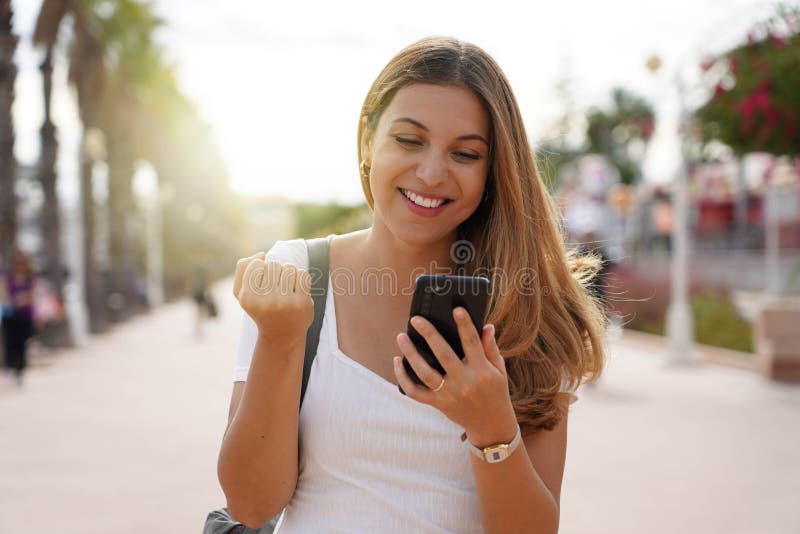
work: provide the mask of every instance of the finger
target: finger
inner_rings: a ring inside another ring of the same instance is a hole
[[[465,355],[465,358],[468,364],[479,364],[486,360],[486,356],[481,339],[473,322],[465,308],[459,306],[454,309],[452,313],[457,326],[460,338]]]
[[[312,286],[312,281],[309,271],[299,268],[297,270],[297,275],[296,286],[299,291],[301,291],[307,295],[310,295]]]
[[[245,292],[249,292],[255,294],[264,294],[266,290],[262,287],[265,282],[265,270],[266,264],[262,261],[256,259],[250,262],[247,266],[243,275],[240,291],[237,297]]]
[[[433,395],[432,390],[440,385],[443,377],[440,373],[431,367],[419,353],[407,334],[402,333],[397,336],[396,340],[401,351],[418,377],[428,389],[425,390],[428,394]]]
[[[280,282],[281,273],[284,265],[276,261],[266,261],[265,276],[262,285],[262,295],[272,291],[277,290]]]
[[[433,399],[433,395],[432,391],[415,383],[409,376],[403,364],[400,356],[393,358],[393,369],[399,385],[408,397],[422,403],[431,404]]]
[[[493,324],[484,325],[482,342],[486,357],[506,378],[507,376],[506,364],[505,359],[502,355],[496,342],[495,333],[495,328]]]
[[[247,266],[255,259],[264,259],[266,255],[265,252],[259,252],[256,254],[246,258],[239,259],[236,265],[233,289],[234,296],[238,297],[241,288],[243,276]]]
[[[294,293],[297,276],[296,266],[288,264],[283,266],[280,277],[279,286],[282,295],[290,295]]]
[[[413,316],[410,321],[412,326],[426,341],[444,370],[447,374],[458,378],[462,375],[464,363],[460,359],[451,346],[437,330],[435,326],[422,316]],[[433,387],[438,386],[439,381]]]

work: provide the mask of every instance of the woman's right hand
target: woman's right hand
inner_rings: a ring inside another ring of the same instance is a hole
[[[233,292],[243,309],[254,321],[258,327],[259,335],[274,343],[291,344],[304,341],[307,330],[313,320],[314,310],[313,300],[310,295],[311,285],[310,274],[304,269],[274,261],[265,262],[265,252],[260,252],[254,256],[240,259],[237,263]]]

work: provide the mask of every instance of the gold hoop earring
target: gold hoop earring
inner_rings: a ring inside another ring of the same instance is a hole
[[[370,172],[371,168],[367,165],[366,160],[361,160],[360,164],[359,165],[359,169],[361,176],[365,179],[369,177]]]

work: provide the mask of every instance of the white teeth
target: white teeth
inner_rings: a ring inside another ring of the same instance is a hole
[[[446,201],[443,199],[432,199],[426,198],[409,191],[400,189],[402,193],[413,202],[418,205],[428,208],[434,208],[439,206]]]

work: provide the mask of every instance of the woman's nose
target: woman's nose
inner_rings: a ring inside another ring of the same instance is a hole
[[[417,177],[419,178],[429,186],[434,186],[446,180],[447,176],[447,166],[443,155],[437,153],[433,149],[427,153],[425,158],[421,161],[417,167],[416,172]]]

